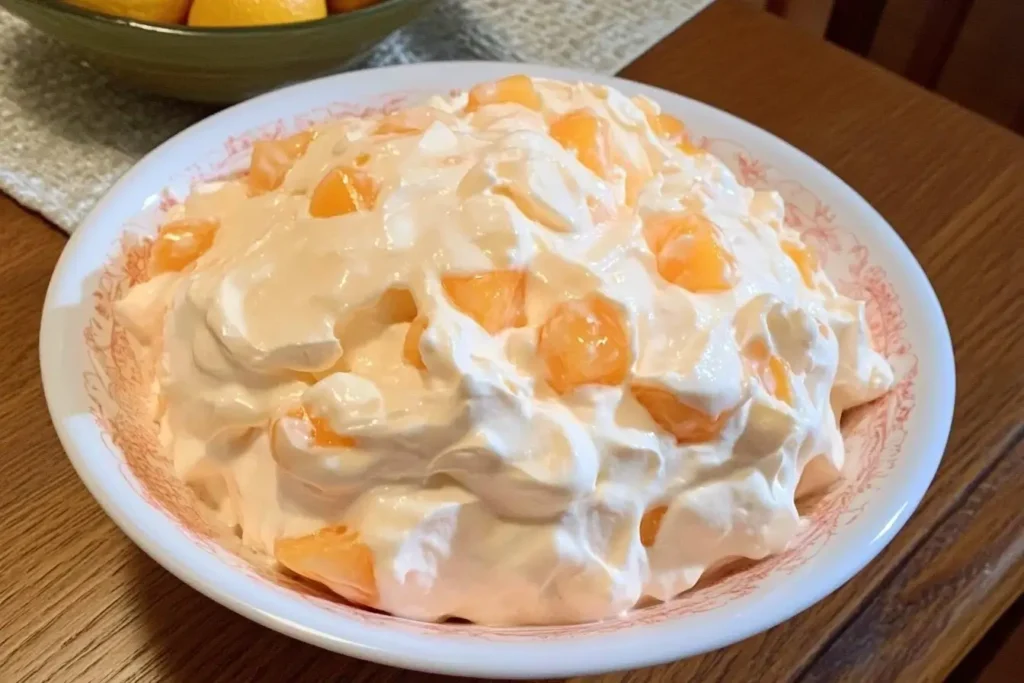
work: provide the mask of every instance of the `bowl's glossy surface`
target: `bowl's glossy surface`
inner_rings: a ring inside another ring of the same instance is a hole
[[[230,104],[282,85],[337,71],[429,8],[436,0],[383,0],[378,4],[352,13],[338,14],[316,21],[258,27],[208,29],[140,22],[82,10],[58,0],[0,0],[1,5],[80,54],[92,65],[113,73],[140,88],[179,99]]]
[[[210,117],[163,144],[124,176],[75,232],[53,274],[44,309],[39,343],[45,395],[58,435],[78,473],[105,510],[134,541],[161,564],[201,592],[257,622],[328,649],[393,665],[469,676],[546,678],[645,666],[692,655],[737,642],[793,616],[838,588],[883,549],[914,511],[940,463],[952,419],[954,376],[952,348],[944,316],[924,273],[893,229],[856,193],[817,162],[757,127],[696,101],[637,83],[566,70],[518,64],[449,63],[417,65],[342,74],[273,92]],[[289,133],[316,120],[411,101],[515,73],[608,83],[631,95],[643,93],[686,122],[693,134],[732,168],[745,185],[779,190],[787,204],[787,223],[801,232],[840,291],[867,301],[867,316],[877,347],[892,363],[898,382],[887,396],[846,416],[842,427],[849,458],[843,481],[803,510],[808,523],[787,552],[741,567],[666,603],[638,609],[618,620],[567,626],[500,628],[461,623],[423,624],[353,607],[310,590],[228,544],[204,523],[195,501],[170,471],[146,409],[152,369],[142,362],[111,312],[111,304],[143,270],[145,251],[136,236],[155,234],[162,207],[187,194],[195,181],[245,168],[252,140]]]

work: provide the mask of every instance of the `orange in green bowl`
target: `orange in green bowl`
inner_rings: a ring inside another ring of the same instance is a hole
[[[149,91],[188,100],[223,103],[235,102],[282,85],[337,71],[432,6],[437,0],[386,0],[361,8],[366,0],[328,0],[330,8],[354,10],[313,20],[242,27],[200,27],[157,22],[182,21],[175,15],[189,8],[190,2],[176,0],[107,0],[102,4],[141,7],[147,21],[102,13],[56,0],[0,0],[5,8],[82,55],[90,63]],[[234,0],[205,0],[206,5],[226,5]],[[80,4],[99,7],[97,0],[78,0]],[[154,13],[145,15],[147,5]]]

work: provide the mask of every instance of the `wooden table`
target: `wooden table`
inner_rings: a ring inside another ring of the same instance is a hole
[[[594,679],[604,681],[940,681],[1024,588],[1024,193],[1024,140],[770,17],[746,9],[735,0],[721,0],[623,71],[625,76],[692,96],[741,116],[795,144],[840,174],[890,220],[922,263],[942,300],[956,347],[958,397],[952,437],[939,473],[918,511],[888,548],[853,580],[818,605],[786,623],[725,650],[670,665]],[[36,341],[46,282],[66,239],[43,220],[0,196],[0,448],[4,464],[0,495],[0,681],[388,681],[443,680],[365,663],[308,646],[251,623],[188,588],[140,552],[101,511],[73,472],[49,423],[40,385]]]

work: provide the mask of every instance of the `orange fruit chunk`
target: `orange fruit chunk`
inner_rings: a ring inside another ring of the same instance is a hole
[[[637,99],[633,100],[643,112],[650,128],[659,137],[665,138],[674,144],[681,151],[689,155],[699,154],[702,150],[692,142],[685,126],[678,118],[666,113],[657,113],[643,100]]]
[[[676,143],[676,147],[685,154],[692,156],[701,153],[703,150],[692,142],[688,135],[684,135],[680,141]]]
[[[793,401],[792,389],[789,378],[788,363],[777,355],[771,354],[764,342],[756,339],[745,348],[745,358],[748,368],[754,376],[758,378],[768,393],[791,406]]]
[[[652,113],[646,113],[648,122],[654,133],[658,136],[674,141],[681,139],[685,134],[686,129],[684,124],[677,118],[669,114],[663,112],[656,115]]]
[[[278,539],[274,546],[274,555],[279,563],[296,574],[323,584],[353,602],[371,606],[377,603],[379,595],[375,579],[374,558],[371,549],[359,539],[359,533],[342,524],[321,529],[313,534],[299,537]]]
[[[104,14],[157,23],[176,24],[183,24],[189,12],[190,0],[66,0],[69,4]]]
[[[643,515],[641,519],[639,529],[641,542],[644,547],[649,547],[654,544],[665,514],[668,508],[664,505],[660,505],[647,510]]]
[[[210,27],[222,27],[268,25],[316,20],[327,16],[326,0],[193,0],[188,17],[189,26]]]
[[[719,435],[729,414],[729,410],[717,416],[711,416],[698,409],[683,403],[668,391],[650,387],[634,386],[632,392],[637,401],[645,408],[657,424],[673,435],[679,444],[690,444],[711,441]]]
[[[285,177],[294,164],[305,152],[313,138],[313,132],[304,131],[283,139],[266,141],[257,141],[253,145],[249,172],[247,178],[250,195],[255,196],[277,189],[283,182]]]
[[[693,144],[685,126],[680,120],[666,113],[662,113],[655,117],[657,123],[652,123],[651,126],[660,137],[664,137],[674,143],[679,150],[689,155],[694,155],[702,151],[700,148]]]
[[[332,430],[325,418],[317,416],[310,416],[308,420],[312,429],[312,434],[313,442],[315,446],[327,448],[351,447],[355,445],[355,440],[350,437],[338,434]]]
[[[814,288],[814,275],[818,268],[817,260],[813,253],[805,246],[797,242],[782,241],[781,246],[783,251],[794,263],[797,267],[806,286],[810,288]]]
[[[682,215],[665,216],[653,219],[645,227],[645,237],[657,260],[658,271],[666,280],[695,293],[727,291],[735,284],[735,259],[719,242],[716,229],[710,221],[699,215],[689,213]]]
[[[520,327],[526,325],[525,302],[526,274],[517,270],[497,270],[467,275],[446,275],[442,277],[442,284],[449,298],[458,309],[472,318],[489,333],[494,334],[510,327]]]
[[[426,369],[420,350],[420,342],[423,334],[428,325],[428,320],[424,317],[420,317],[413,321],[407,331],[403,346],[403,358],[409,364],[421,370]]]
[[[559,394],[565,394],[582,385],[591,384],[615,385],[624,381],[631,365],[627,334],[621,315],[610,302],[596,294],[582,299],[560,303],[539,330],[537,351],[546,368],[547,381]]]
[[[530,78],[525,75],[513,75],[494,82],[480,84],[472,88],[469,93],[466,111],[473,112],[486,105],[515,103],[536,111],[540,110],[542,106],[540,98]]]
[[[564,148],[575,153],[581,163],[601,178],[607,178],[611,168],[611,139],[606,121],[586,110],[579,110],[569,113],[552,122],[548,133]]]
[[[660,253],[670,239],[680,230],[680,226],[688,222],[693,222],[694,226],[691,230],[700,230],[700,226],[695,225],[701,220],[699,216],[687,214],[680,216],[673,215],[655,216],[647,219],[643,227],[644,237],[651,251],[656,255]]]
[[[302,406],[289,411],[285,416],[305,421],[309,427],[309,435],[313,445],[317,447],[328,448],[342,448],[353,447],[356,443],[354,438],[339,434],[331,428],[326,418],[319,416],[310,416]]]
[[[664,279],[696,293],[724,291],[733,287],[732,260],[730,256],[710,233],[682,234],[671,240],[658,256],[658,268]]]
[[[330,170],[319,183],[312,193],[309,210],[311,216],[319,218],[333,217],[354,212],[373,209],[375,204],[378,192],[377,184],[373,177],[361,170],[341,167]]]
[[[219,228],[219,220],[211,218],[187,218],[169,222],[160,228],[153,245],[151,255],[151,269],[156,274],[167,272],[180,272],[196,260],[212,246],[216,233]]]

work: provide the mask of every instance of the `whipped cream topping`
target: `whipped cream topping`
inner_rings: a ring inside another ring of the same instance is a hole
[[[714,155],[680,147],[651,128],[658,105],[605,87],[535,79],[536,108],[512,102],[467,108],[467,95],[437,99],[396,115],[404,124],[392,133],[379,117],[342,119],[319,127],[275,190],[253,196],[243,179],[202,186],[167,218],[216,220],[216,238],[194,263],[135,286],[118,305],[118,314],[160,362],[158,417],[177,472],[244,544],[271,556],[282,539],[317,538],[322,529],[351,529],[370,564],[371,589],[354,590],[327,541],[311,550],[323,570],[303,572],[347,597],[397,615],[429,621],[452,617],[503,625],[579,622],[621,615],[644,598],[666,600],[693,586],[706,570],[737,558],[761,558],[783,550],[801,527],[795,497],[831,484],[843,469],[844,449],[837,422],[844,410],[882,395],[894,382],[889,364],[872,349],[863,303],[841,296],[818,268],[806,278],[784,247],[800,238],[783,224],[784,206],[778,194],[746,189]],[[554,391],[538,351],[538,331],[559,304],[597,294],[613,305],[626,331],[630,362],[625,382]],[[654,216],[689,212],[709,220],[734,261],[735,284],[725,291],[694,293],[663,278],[643,228]],[[444,275],[525,270],[525,324],[490,333],[448,297]],[[603,178],[549,134],[553,119],[583,109],[605,122],[618,162]],[[706,415],[724,415],[718,435],[697,443],[681,443],[660,425],[630,391],[633,386],[656,388]],[[310,215],[310,198],[325,175],[336,167],[359,168],[378,184],[373,207],[325,218]],[[755,342],[783,361],[790,395],[784,401],[751,376],[742,350]],[[423,369],[402,359],[413,318],[427,320],[418,345]],[[330,443],[311,439],[310,417],[329,429]],[[652,509],[659,523],[653,541],[640,531]],[[642,187],[631,186],[629,168],[640,173]]]

